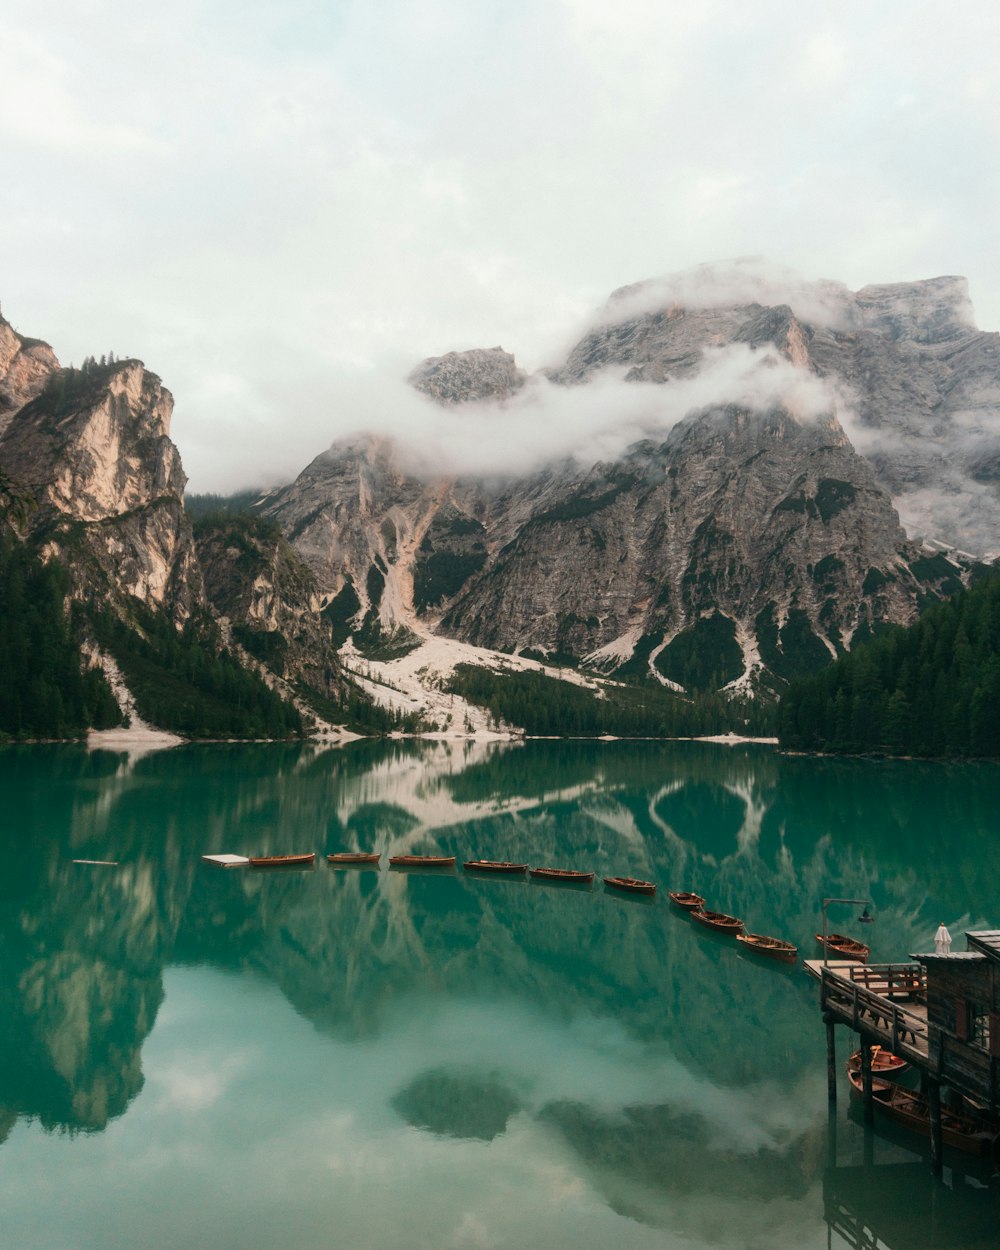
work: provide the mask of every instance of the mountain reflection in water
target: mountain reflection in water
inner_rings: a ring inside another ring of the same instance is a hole
[[[0,838],[6,869],[0,881],[0,1142],[9,1161],[19,1119],[72,1133],[102,1130],[142,1101],[144,1044],[157,1023],[171,967],[206,985],[219,974],[270,987],[340,1053],[395,1056],[371,1084],[358,1076],[354,1122],[460,1149],[497,1150],[505,1140],[529,1141],[551,1168],[569,1169],[611,1216],[650,1230],[668,1226],[703,1245],[816,1245],[824,1200],[829,1226],[850,1243],[830,1198],[823,1036],[812,983],[701,931],[666,903],[666,889],[692,889],[758,931],[788,937],[811,957],[823,896],[872,897],[876,906],[873,959],[898,959],[926,946],[942,918],[952,930],[1000,924],[1000,856],[991,826],[1000,804],[1000,768],[786,758],[766,748],[654,743],[529,742],[521,745],[399,742],[324,749],[309,745],[184,747],[135,759],[65,747],[22,747],[0,750]],[[357,850],[459,856],[573,867],[658,881],[659,897],[644,907],[610,893],[542,890],[522,880],[336,870],[321,860],[314,872],[215,871],[199,862],[203,853],[279,854]],[[908,1227],[898,1247],[948,1247]],[[212,1024],[211,994],[206,991],[201,1028]],[[119,861],[116,867],[72,863],[87,858]]]

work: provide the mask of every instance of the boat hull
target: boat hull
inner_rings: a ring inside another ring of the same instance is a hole
[[[315,862],[316,856],[315,851],[307,854],[253,857],[249,857],[249,866],[255,868],[268,868],[301,867],[312,866]]]
[[[881,1078],[873,1077],[873,1104],[887,1118],[921,1136],[930,1138],[930,1120],[928,1102],[919,1094]],[[963,1152],[981,1156],[990,1153],[991,1136],[971,1118],[941,1107],[943,1143]],[[860,1073],[848,1073],[853,1097],[863,1098],[862,1078]]]
[[[694,909],[689,912],[691,918],[700,924],[724,934],[735,936],[743,931],[743,922],[737,918],[723,913]]]
[[[360,853],[343,852],[327,854],[327,860],[333,865],[357,865],[372,864],[377,865],[380,861],[380,853]]]
[[[754,934],[745,932],[736,934],[738,940],[746,949],[764,957],[787,963],[797,963],[798,953],[797,949],[793,944],[765,935]]]
[[[389,863],[391,867],[400,868],[441,868],[454,867],[457,861],[457,856],[423,856],[402,855],[389,857]]]
[[[698,895],[690,892],[668,892],[668,898],[674,905],[684,910],[691,911],[704,907],[705,899]]]
[[[879,1046],[872,1046],[872,1072],[880,1076],[904,1073],[910,1066],[906,1060]],[[847,1063],[847,1069],[849,1073],[860,1073],[862,1053],[860,1049],[852,1054]]]
[[[655,895],[656,887],[655,883],[627,877],[611,877],[603,879],[605,885],[617,890],[649,896]]]
[[[590,872],[541,867],[529,869],[529,874],[533,879],[542,881],[569,884],[589,884],[593,882],[596,873]]]
[[[816,940],[820,947],[826,949],[828,956],[856,962],[866,963],[871,953],[868,946],[845,935],[837,934],[827,934],[825,941],[822,934],[816,934]]]
[[[522,875],[527,872],[528,865],[502,861],[495,861],[475,860],[462,863],[464,870],[476,872],[511,875]]]

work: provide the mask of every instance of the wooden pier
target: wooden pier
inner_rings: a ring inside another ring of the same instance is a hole
[[[933,1172],[940,1174],[942,1167],[941,1089],[944,1084],[975,1107],[985,1131],[993,1135],[994,1160],[1000,1168],[1000,931],[967,934],[970,950],[953,955],[914,955],[909,962],[871,965],[844,961],[806,960],[806,969],[820,981],[820,1005],[827,1031],[828,1090],[831,1101],[835,1100],[838,1074],[835,1047],[835,1026],[842,1023],[859,1035],[861,1052],[861,1086],[867,1122],[873,1118],[872,1047],[879,1046],[907,1060],[919,1072],[927,1101]]]
[[[883,1046],[918,1066],[926,1065],[928,1060],[926,980],[920,963],[871,965],[842,963],[823,965],[822,961],[806,961],[810,973],[814,966],[821,982],[821,1003],[824,1015],[862,1035],[863,1044]]]

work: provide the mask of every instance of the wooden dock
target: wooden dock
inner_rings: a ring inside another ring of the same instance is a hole
[[[821,1005],[825,1016],[835,1023],[843,1023],[861,1035],[863,1045],[880,1045],[923,1069],[928,1065],[928,1051],[926,981],[924,971],[920,963],[867,965],[854,962],[811,960],[805,962],[807,970],[821,981]]]

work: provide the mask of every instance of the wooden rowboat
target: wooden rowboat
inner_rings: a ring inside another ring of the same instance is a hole
[[[871,1065],[873,1073],[883,1075],[901,1073],[909,1069],[909,1062],[878,1045],[872,1045],[871,1050]],[[847,1063],[847,1069],[849,1073],[860,1073],[861,1069],[862,1051],[859,1049],[852,1054]]]
[[[327,860],[333,865],[379,864],[381,853],[352,852],[328,853]]]
[[[389,857],[389,863],[391,867],[408,868],[442,868],[455,866],[457,858],[456,856],[442,856],[398,855]]]
[[[538,868],[531,868],[529,872],[531,877],[541,880],[571,883],[589,883],[593,881],[596,873],[591,872],[543,867]]]
[[[607,886],[624,891],[646,895],[654,895],[657,887],[654,883],[630,877],[610,877],[602,879]]]
[[[786,962],[793,963],[797,961],[797,947],[793,944],[784,940],[765,935],[745,932],[736,934],[737,940],[744,944],[746,948],[764,956]]]
[[[701,909],[694,909],[689,912],[692,919],[715,930],[726,934],[735,935],[743,931],[743,922],[739,919],[723,913]]]
[[[249,866],[257,868],[268,868],[302,866],[315,864],[316,852],[311,852],[306,854],[281,855],[271,856],[249,857]]]
[[[705,899],[697,894],[689,892],[676,892],[672,891],[668,893],[668,897],[671,902],[682,909],[690,911],[696,909],[704,908]]]
[[[873,1076],[872,1081],[873,1105],[889,1118],[910,1130],[925,1137],[930,1137],[930,1119],[928,1102],[923,1096],[899,1084]],[[942,1141],[958,1150],[977,1155],[990,1153],[991,1135],[976,1118],[941,1106]],[[860,1073],[848,1073],[853,1097],[863,1098],[863,1081]]]
[[[467,871],[474,871],[501,874],[525,874],[529,865],[503,861],[474,860],[463,863],[463,868]]]
[[[853,939],[846,935],[831,933],[826,936],[825,945],[828,955],[851,961],[866,963],[870,955],[870,947]],[[820,947],[824,947],[824,939],[822,934],[816,934],[816,940]]]

